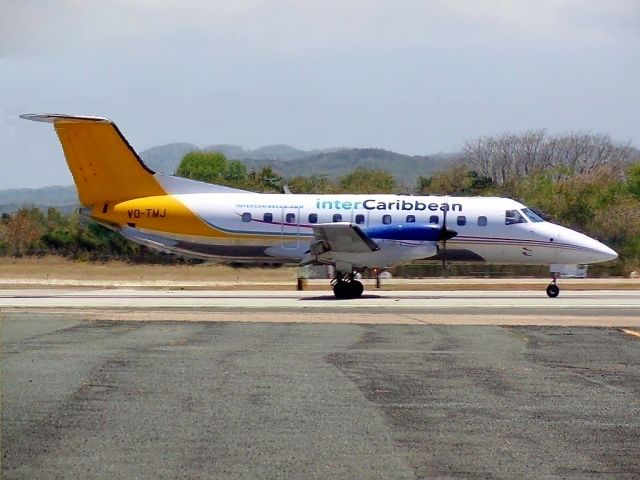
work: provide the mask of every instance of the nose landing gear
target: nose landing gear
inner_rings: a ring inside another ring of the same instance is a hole
[[[552,283],[547,286],[546,291],[547,295],[551,298],[555,298],[559,295],[560,291],[560,289],[557,285],[557,276],[554,272],[552,275]]]

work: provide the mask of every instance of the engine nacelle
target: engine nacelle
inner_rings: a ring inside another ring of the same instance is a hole
[[[379,239],[390,240],[421,241],[427,241],[436,242],[442,240],[442,230],[439,225],[419,223],[406,223],[400,224],[380,225],[362,229],[369,237],[375,240]]]

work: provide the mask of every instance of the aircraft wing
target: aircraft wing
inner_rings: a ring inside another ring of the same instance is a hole
[[[343,253],[367,253],[379,250],[379,245],[374,241],[356,225],[344,222],[336,223],[314,224],[309,226],[313,229],[315,240],[312,242],[310,250],[313,255],[317,255],[329,251]]]

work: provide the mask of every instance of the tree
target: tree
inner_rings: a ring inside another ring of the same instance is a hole
[[[7,224],[10,218],[10,215],[6,213],[2,213],[2,215],[0,218],[0,255],[6,255],[8,252],[8,247]]]
[[[193,151],[184,155],[176,171],[176,175],[182,177],[201,181],[209,183],[220,183],[224,181],[228,168],[228,163],[226,158],[222,153],[214,152],[209,152]]]
[[[257,171],[251,172],[248,177],[249,185],[250,189],[265,193],[281,193],[283,185],[282,180],[282,176],[276,172],[270,166],[266,166]]]
[[[640,161],[631,166],[628,171],[627,176],[627,185],[628,191],[640,199]]]
[[[338,185],[341,192],[357,194],[372,193],[394,193],[398,188],[395,177],[387,171],[376,169],[370,169],[359,167],[349,173],[343,176],[338,179]]]
[[[65,254],[76,250],[78,233],[77,214],[70,216],[63,216],[60,211],[53,207],[51,207],[47,210],[46,223],[47,232],[42,236],[42,243],[49,248],[59,253]]]
[[[226,169],[223,175],[225,181],[229,186],[242,187],[246,184],[247,178],[247,170],[245,165],[241,161],[237,160],[232,160],[227,163]]]
[[[41,211],[36,208],[24,208],[19,210],[9,217],[4,226],[3,231],[4,241],[13,256],[21,256],[29,252],[35,248],[46,229],[44,216]]]
[[[559,177],[590,172],[609,165],[621,179],[626,165],[638,158],[638,152],[628,143],[616,142],[607,135],[584,133],[572,133],[554,136],[548,136],[543,129],[517,135],[511,134],[483,137],[467,142],[464,146],[463,163],[471,170],[477,171],[479,175],[491,178],[494,183],[502,185],[515,181],[524,176],[535,174],[553,168]]]
[[[337,189],[335,182],[331,181],[327,175],[319,174],[314,174],[308,177],[299,176],[291,178],[286,182],[293,193],[306,194],[325,194],[336,193]]]
[[[477,195],[487,193],[493,187],[493,183],[489,177],[483,176],[474,170],[469,170],[464,166],[455,166],[447,170],[440,171],[429,177],[420,176],[417,180],[417,194],[424,194],[455,195]]]
[[[194,151],[186,154],[181,161],[175,175],[195,180],[238,188],[247,188],[248,177],[246,167],[240,160],[227,160],[224,154],[217,152],[208,152]]]

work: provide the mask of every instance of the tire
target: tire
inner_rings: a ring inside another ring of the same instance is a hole
[[[347,299],[358,298],[362,295],[364,288],[361,282],[354,280],[355,281],[345,282],[341,281],[336,283],[333,288],[334,294],[337,299]]]
[[[555,298],[559,295],[560,291],[560,290],[558,286],[554,284],[550,284],[546,289],[546,291],[547,295],[551,298]]]
[[[350,298],[349,291],[349,285],[344,282],[340,281],[341,282],[337,282],[333,287],[333,290],[334,294],[337,299],[343,299]]]
[[[351,289],[353,297],[351,298],[360,298],[364,290],[363,284],[359,281],[355,280],[351,283]]]

